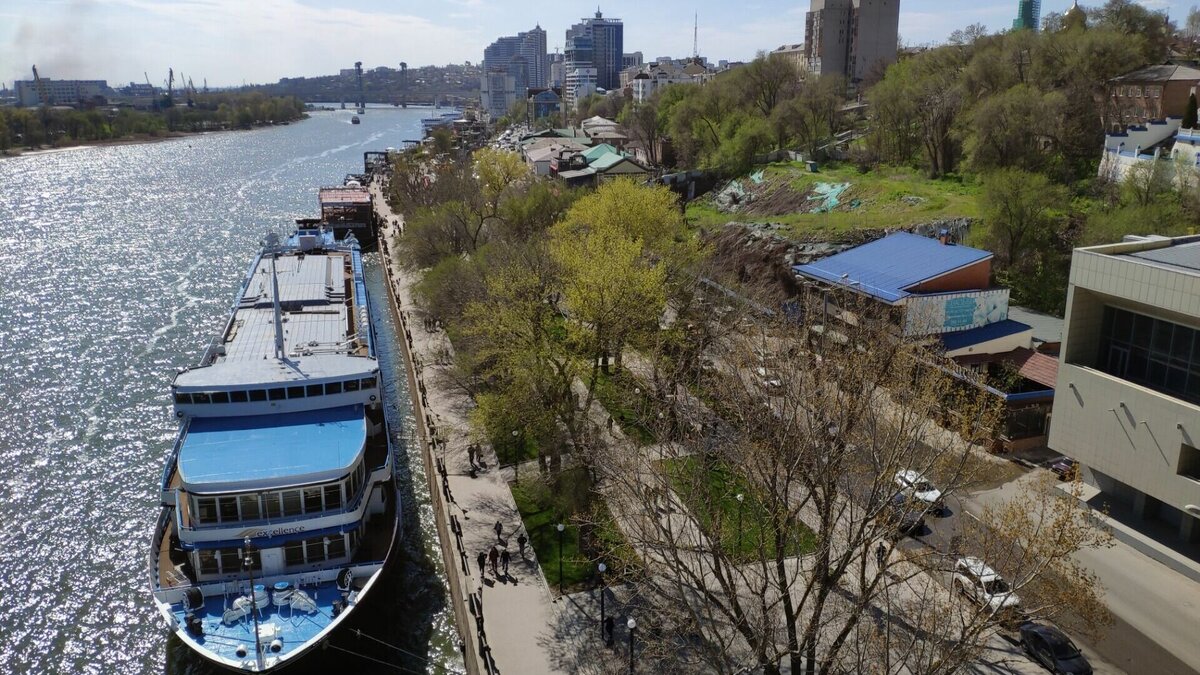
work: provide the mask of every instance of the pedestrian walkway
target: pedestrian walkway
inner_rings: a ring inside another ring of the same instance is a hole
[[[390,262],[386,244],[381,244],[393,293],[401,315],[417,381],[413,404],[423,412],[440,489],[431,497],[445,509],[434,508],[434,516],[444,518],[449,537],[443,536],[442,547],[452,549],[447,557],[458,564],[450,571],[450,583],[460,585],[455,610],[472,627],[465,639],[474,640],[467,656],[478,661],[468,665],[468,672],[557,673],[544,637],[553,632],[557,609],[531,546],[527,546],[524,559],[519,553],[517,541],[523,522],[491,447],[483,445],[479,459],[484,468],[472,474],[467,448],[474,442],[468,436],[471,401],[449,385],[447,375],[453,363],[453,347],[440,329],[427,325],[413,300],[412,287],[419,278]],[[377,186],[373,186],[382,223],[381,238],[389,239],[399,232],[403,222],[389,210]],[[489,562],[481,575],[477,554],[507,549],[511,558],[507,576],[497,560],[498,576]],[[502,526],[499,537],[494,529],[497,522]]]

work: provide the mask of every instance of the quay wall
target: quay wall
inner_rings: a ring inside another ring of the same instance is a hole
[[[469,616],[473,614],[474,600],[454,549],[457,540],[454,533],[455,523],[446,504],[447,496],[438,484],[439,473],[446,470],[434,460],[433,449],[437,439],[437,431],[426,411],[427,404],[426,389],[416,364],[411,333],[397,293],[397,286],[388,239],[392,231],[390,224],[394,218],[380,192],[376,193],[375,207],[378,225],[377,243],[389,299],[388,305],[403,337],[401,344],[412,403],[417,425],[415,437],[420,446],[445,570],[451,595],[453,613],[467,674],[474,675],[491,671],[480,658],[480,645],[471,636],[475,634],[470,625]]]

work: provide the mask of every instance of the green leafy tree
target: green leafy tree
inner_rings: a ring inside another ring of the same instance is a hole
[[[980,201],[983,214],[983,239],[985,244],[996,253],[1001,263],[1007,266],[1015,265],[1029,253],[1051,246],[1062,232],[1063,220],[1056,211],[1068,200],[1063,187],[1052,184],[1045,175],[1014,168],[1005,168],[991,172],[984,177]]]

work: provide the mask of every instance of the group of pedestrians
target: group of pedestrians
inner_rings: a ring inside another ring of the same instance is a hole
[[[505,581],[509,578],[509,568],[511,561],[511,554],[508,548],[507,542],[503,537],[503,525],[502,521],[497,521],[493,528],[497,537],[497,543],[490,546],[488,550],[479,552],[477,556],[477,562],[481,579],[486,578],[486,568],[490,565],[493,577],[497,580]],[[523,531],[517,535],[517,543],[521,559],[525,560],[525,550],[528,539]]]

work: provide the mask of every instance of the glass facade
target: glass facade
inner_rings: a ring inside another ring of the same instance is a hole
[[[1106,305],[1095,367],[1103,372],[1189,402],[1200,404],[1200,330]]]

